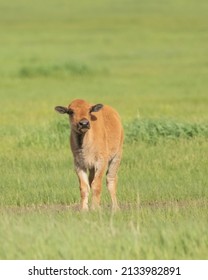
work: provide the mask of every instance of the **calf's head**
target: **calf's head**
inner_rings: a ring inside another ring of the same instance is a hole
[[[58,106],[56,106],[55,109],[58,112],[62,114],[68,114],[69,116],[70,121],[71,125],[71,129],[80,134],[86,133],[90,128],[91,126],[91,122],[96,120],[96,116],[91,113],[97,112],[104,106],[101,104],[92,105],[83,100],[79,99],[75,99],[68,107]]]

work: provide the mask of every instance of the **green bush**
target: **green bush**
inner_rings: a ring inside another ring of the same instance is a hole
[[[208,138],[208,125],[201,123],[194,123],[178,122],[173,120],[161,119],[141,119],[137,118],[130,122],[124,125],[125,135],[125,142],[128,143],[143,141],[149,144],[155,144],[161,140],[176,140],[180,138],[189,139],[196,137],[202,137]],[[67,144],[69,137],[69,130],[70,130],[68,122],[64,119],[60,119],[52,122],[48,124],[45,124],[39,127],[34,127],[33,129],[25,127],[22,132],[18,143],[19,147],[37,146],[41,146],[46,148],[50,147],[54,147],[59,148]]]
[[[20,69],[19,68],[18,76],[22,78],[32,78],[39,77],[68,76],[68,75],[79,76],[91,75],[95,72],[87,65],[82,63],[74,62],[67,62],[62,64],[46,65],[26,66],[25,66]]]
[[[208,137],[208,125],[201,123],[196,123],[178,122],[173,120],[161,119],[142,119],[136,118],[131,122],[125,125],[125,137],[127,142],[133,142],[142,141],[154,144],[155,143],[162,139],[167,139],[176,140],[179,138],[184,138],[189,139],[195,137]]]

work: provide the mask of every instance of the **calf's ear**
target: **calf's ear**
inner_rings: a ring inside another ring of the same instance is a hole
[[[69,109],[66,107],[60,106],[56,106],[55,109],[56,111],[62,114],[68,113],[67,114],[69,113]]]
[[[101,109],[103,108],[103,104],[97,104],[93,106],[92,106],[90,110],[90,114],[92,112],[97,112]]]

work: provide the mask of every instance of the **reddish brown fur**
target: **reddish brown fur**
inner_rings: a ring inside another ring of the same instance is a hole
[[[92,208],[99,208],[103,176],[106,170],[107,172],[106,176],[108,189],[110,193],[112,201],[112,207],[115,211],[118,207],[116,196],[117,177],[117,173],[121,158],[122,153],[123,135],[123,130],[119,115],[114,109],[109,106],[100,104],[94,105],[90,104],[84,100],[76,99],[67,107],[56,106],[56,110],[61,113],[68,113],[69,115],[71,126],[71,133],[70,140],[71,148],[74,158],[75,169],[79,179],[81,199],[81,208],[88,211],[88,195],[89,197],[90,187],[92,191]]]

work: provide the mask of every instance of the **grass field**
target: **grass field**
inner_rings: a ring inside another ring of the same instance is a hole
[[[11,3],[0,0],[0,93],[1,107],[0,132],[0,259],[208,259],[208,166],[207,162],[208,146],[208,93],[208,37],[207,33],[208,19],[208,5],[206,0],[143,1],[139,0],[72,1],[60,0],[32,1],[18,0]],[[79,195],[78,183],[74,170],[68,141],[69,127],[67,118],[56,114],[53,108],[57,105],[66,105],[74,98],[83,98],[93,102],[108,104],[116,108],[121,116],[125,131],[125,140],[123,158],[119,173],[118,198],[121,210],[113,215],[110,210],[110,199],[104,184],[102,196],[102,212],[79,213],[78,209]]]

